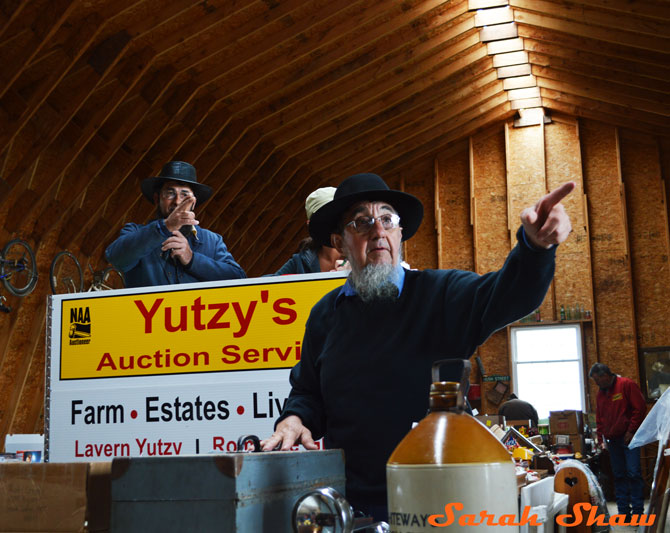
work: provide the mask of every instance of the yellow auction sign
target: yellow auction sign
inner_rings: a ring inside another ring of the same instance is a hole
[[[65,380],[249,370],[262,370],[293,367],[299,360],[305,324],[312,306],[326,293],[344,283],[344,278],[292,281],[288,281],[128,294],[105,294],[99,297],[65,299],[61,301],[60,362],[60,379]]]

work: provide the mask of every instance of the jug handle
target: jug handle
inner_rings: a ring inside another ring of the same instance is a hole
[[[435,361],[432,366],[432,381],[436,382],[440,381],[439,369],[443,366],[453,366],[457,364],[461,365],[462,363],[463,368],[459,385],[459,389],[457,397],[457,407],[460,411],[465,409],[465,400],[463,392],[467,387],[471,370],[471,362],[467,359],[459,359],[455,358],[453,359],[444,359]]]

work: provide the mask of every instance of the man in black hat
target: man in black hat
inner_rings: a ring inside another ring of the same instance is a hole
[[[245,273],[228,251],[220,235],[200,227],[193,211],[196,204],[201,205],[211,197],[213,189],[197,181],[195,168],[191,164],[174,160],[165,165],[158,176],[144,179],[141,184],[143,196],[157,206],[156,218],[146,225],[128,223],[122,228],[120,237],[108,246],[105,255],[111,264],[123,271],[127,287],[135,287],[245,278]]]
[[[499,271],[483,275],[457,270],[408,271],[401,266],[401,242],[416,234],[423,216],[423,206],[415,196],[392,190],[375,174],[358,174],[345,179],[336,190],[333,200],[313,215],[308,228],[312,237],[323,245],[336,247],[350,262],[352,271],[344,286],[326,294],[312,309],[306,327],[300,361],[291,371],[292,390],[271,437],[263,441],[263,449],[289,449],[297,443],[314,450],[314,440],[323,437],[326,448],[343,448],[345,452],[347,500],[357,509],[386,520],[386,461],[402,437],[426,414],[432,363],[443,358],[467,358],[495,331],[539,308],[552,279],[556,245],[566,239],[572,226],[560,202],[576,186],[571,182],[548,194],[521,215],[522,226],[517,233],[518,242]]]

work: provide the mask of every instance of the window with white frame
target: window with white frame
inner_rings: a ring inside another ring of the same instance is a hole
[[[579,324],[524,327],[510,327],[514,392],[519,398],[532,404],[536,409],[540,419],[548,418],[550,411],[567,410],[585,411],[583,363],[582,356],[581,328]]]

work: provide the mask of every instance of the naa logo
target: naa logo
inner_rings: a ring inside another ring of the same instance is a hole
[[[91,340],[91,323],[89,306],[70,309],[70,329],[69,331],[70,345],[89,344]]]

